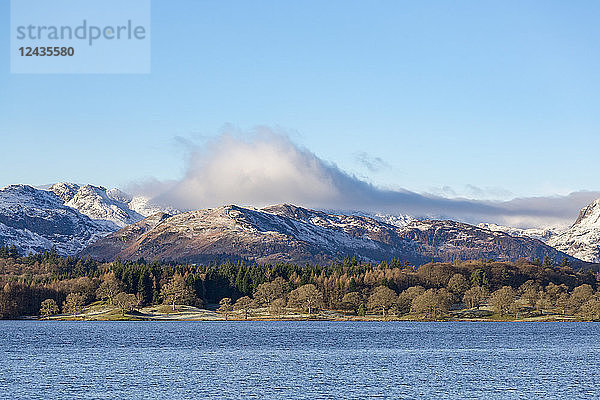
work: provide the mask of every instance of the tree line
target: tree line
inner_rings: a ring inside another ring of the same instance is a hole
[[[58,256],[55,251],[22,257],[13,250],[0,247],[0,318],[13,318],[25,315],[47,316],[59,313],[79,314],[85,306],[97,301],[103,301],[120,309],[123,315],[141,306],[166,304],[174,308],[184,304],[197,306],[218,305],[218,309],[227,318],[233,313],[239,318],[248,318],[259,309],[277,317],[290,310],[310,315],[322,310],[336,310],[353,316],[378,315],[382,318],[410,317],[428,319],[448,318],[452,310],[468,310],[474,316],[483,304],[491,306],[496,314],[503,318],[545,314],[574,315],[581,319],[600,320],[600,298],[597,291],[600,275],[591,271],[576,271],[567,265],[553,265],[546,260],[538,263],[522,259],[512,263],[489,260],[458,261],[451,263],[430,263],[417,268],[399,260],[376,264],[365,263],[349,258],[327,265],[282,263],[265,265],[225,262],[203,265],[148,263],[143,260],[122,262],[100,263],[92,260]]]

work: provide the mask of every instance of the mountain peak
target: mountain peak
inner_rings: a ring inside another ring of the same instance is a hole
[[[180,212],[170,207],[159,207],[146,198],[140,197],[133,198],[119,189],[108,189],[104,187],[87,184],[82,185],[70,182],[59,182],[54,184],[38,188],[28,185],[20,184],[10,185],[0,189],[0,245],[15,245],[25,254],[56,248],[61,255],[72,255],[96,240],[100,237],[141,220],[147,215],[160,220],[164,217],[153,217],[155,213],[166,211],[169,216]],[[153,226],[152,218],[148,223]]]
[[[600,225],[600,198],[594,201],[585,207],[581,209],[577,219],[573,225],[573,226],[586,224],[587,225]]]
[[[585,207],[582,208],[576,221],[570,228],[561,234],[549,240],[548,243],[556,248],[582,260],[590,262],[600,262],[600,199],[597,199]]]
[[[80,188],[80,186],[76,184],[68,182],[59,182],[50,186],[49,190],[56,194],[60,198],[66,203],[72,199]]]
[[[114,198],[111,194],[105,187],[86,184],[79,187],[75,193],[65,204],[80,211],[94,220],[102,220],[116,225],[117,229],[138,221],[144,217],[131,209],[127,203]]]
[[[282,203],[280,204],[273,205],[262,208],[261,211],[268,213],[302,220],[306,220],[319,215],[323,213],[305,208],[291,204],[287,203]]]
[[[27,192],[31,193],[35,191],[36,190],[33,186],[24,184],[12,184],[4,187],[0,189],[1,190],[5,192]]]
[[[101,236],[108,234],[111,230],[93,221],[88,217],[74,209],[66,206],[61,198],[53,192],[32,187],[28,185],[12,185],[0,190],[0,245],[15,245],[22,253],[37,252],[55,247],[60,255],[71,255],[96,240]]]

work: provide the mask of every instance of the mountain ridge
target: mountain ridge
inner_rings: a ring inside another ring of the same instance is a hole
[[[161,208],[152,204],[148,198],[132,197],[117,189],[107,189],[101,186],[83,185],[67,182],[60,182],[43,188],[37,188],[30,185],[18,184],[0,188],[0,245],[10,246],[14,245],[23,254],[35,253],[55,248],[60,255],[66,256],[75,254],[99,238],[145,218],[144,212],[149,215]]]
[[[600,199],[598,199],[581,209],[579,214],[575,222],[570,228],[558,235],[550,239],[547,243],[560,250],[570,254],[585,261],[597,263],[600,262]]]
[[[21,253],[25,254],[47,250],[54,247],[60,255],[72,255],[105,234],[111,233],[106,226],[95,222],[91,219],[72,208],[65,206],[62,199],[52,192],[36,189],[27,185],[11,185],[0,189],[0,244],[7,246],[15,245]]]
[[[118,258],[133,260],[140,258],[150,261],[170,261],[200,263],[217,258],[244,259],[260,263],[283,262],[316,262],[331,261],[347,256],[353,256],[366,261],[378,262],[397,258],[417,264],[422,264],[431,261],[451,261],[457,259],[490,258],[509,261],[524,257],[532,259],[550,257],[556,264],[566,258],[572,261],[576,259],[554,249],[538,240],[524,237],[516,238],[500,232],[494,232],[459,222],[430,220],[414,221],[402,228],[367,217],[325,213],[288,204],[281,204],[257,209],[231,205],[187,212],[161,219],[159,223],[136,236],[130,232],[133,228],[127,227],[100,240],[82,251],[81,256],[107,260]]]
[[[491,224],[471,225],[449,220],[419,220],[407,215],[390,215],[373,213],[313,210],[289,204],[272,205],[261,209],[231,205],[183,213],[171,207],[159,207],[148,198],[130,195],[118,189],[109,189],[99,186],[60,182],[41,189],[26,185],[11,185],[0,189],[0,245],[16,245],[23,254],[56,248],[60,255],[86,254],[111,256],[124,251],[124,257],[162,257],[160,248],[168,241],[182,240],[189,247],[181,249],[167,243],[171,250],[162,255],[168,260],[184,255],[192,259],[207,260],[211,257],[258,260],[262,262],[283,261],[326,261],[349,255],[372,261],[401,257],[418,263],[428,260],[446,261],[459,258],[474,257],[509,259],[519,256],[541,258],[550,253],[556,259],[561,254],[588,262],[600,262],[600,198],[582,209],[570,229],[520,229]],[[128,231],[121,233],[119,246],[104,241],[92,246],[97,241],[112,234],[129,227]],[[145,237],[158,234],[159,225],[169,220],[174,223],[169,232],[162,232],[160,237]],[[145,241],[133,249],[131,240],[143,237]],[[213,232],[201,240],[194,236],[199,231],[204,235],[208,231]],[[553,247],[559,253],[553,253],[541,241]],[[147,255],[149,243],[155,247]],[[185,216],[170,220],[181,213]]]

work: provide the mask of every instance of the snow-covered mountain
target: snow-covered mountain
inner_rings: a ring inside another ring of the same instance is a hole
[[[131,198],[128,202],[128,207],[132,210],[144,217],[148,217],[155,214],[160,213],[165,213],[175,215],[183,212],[171,206],[166,206],[160,205],[153,203],[151,199],[147,197],[141,196],[136,196]]]
[[[598,199],[582,209],[576,221],[569,229],[560,234],[555,236],[548,240],[548,244],[561,251],[588,262],[600,262],[600,199]]]
[[[55,247],[61,255],[84,254],[106,259],[119,255],[123,259],[144,257],[149,260],[208,260],[213,257],[247,259],[263,262],[288,261],[328,261],[348,255],[376,262],[398,257],[415,263],[470,258],[489,258],[509,260],[521,257],[542,258],[547,255],[556,261],[562,260],[566,253],[576,258],[591,262],[600,262],[600,198],[583,209],[574,225],[566,231],[555,229],[521,229],[483,223],[477,227],[452,221],[420,220],[404,215],[323,212],[289,205],[279,205],[259,209],[228,206],[182,213],[170,207],[160,207],[143,197],[133,197],[117,189],[62,182],[43,189],[24,185],[13,185],[0,189],[0,245],[16,245],[22,253],[37,252]]]
[[[600,263],[600,198],[593,202],[581,210],[577,219],[573,225],[567,229],[556,228],[538,229],[534,228],[530,229],[522,229],[486,223],[479,224],[478,227],[484,228],[493,231],[502,232],[517,237],[530,237],[540,240],[553,247],[572,256],[587,262]]]
[[[322,210],[325,212],[331,214],[338,214],[354,216],[360,216],[374,219],[381,222],[398,227],[405,227],[410,223],[418,219],[410,215],[404,214],[395,214],[373,213],[357,211],[350,211],[328,210]]]
[[[524,229],[505,226],[495,224],[491,223],[481,223],[476,226],[481,228],[486,229],[497,232],[502,232],[515,237],[528,237],[536,239],[546,243],[552,238],[557,235],[563,232],[565,229],[555,228],[534,228]]]
[[[348,256],[375,262],[397,258],[417,264],[433,261],[449,261],[459,259],[481,259],[514,260],[523,257],[533,259],[547,256],[557,262],[570,257],[535,239],[513,236],[453,221],[413,221],[402,228],[363,216],[334,214],[283,204],[259,209],[229,206],[186,212],[173,216],[159,214],[127,227],[92,244],[79,254],[102,260],[143,258],[150,261],[170,261],[204,263],[220,259],[238,260],[243,259],[259,262],[326,262]]]
[[[0,189],[0,245],[15,245],[24,254],[46,250],[55,247],[60,255],[73,255],[99,238],[134,223],[162,209],[143,197],[132,197],[117,189],[107,189],[103,187],[62,182],[50,186],[44,189],[25,185],[13,185]],[[176,214],[177,210],[168,207],[169,212]]]
[[[108,190],[100,186],[84,185],[80,186],[72,183],[58,183],[51,186],[50,190],[63,200],[65,205],[75,209],[97,222],[101,224],[106,224],[107,230],[112,231],[117,230],[123,227],[141,220],[144,216],[129,208],[128,204],[131,200],[131,197],[117,189]]]
[[[62,199],[67,206],[74,208],[93,219],[101,223],[107,223],[112,230],[116,230],[139,221],[148,216],[161,212],[168,213],[174,215],[181,212],[173,207],[163,207],[153,203],[149,198],[142,196],[132,196],[116,188],[108,189],[101,186],[81,185],[63,182],[52,185],[49,189]],[[110,223],[115,224],[111,228]]]
[[[99,238],[111,232],[105,225],[96,222],[74,209],[65,205],[63,199],[51,191],[41,190],[25,185],[13,185],[0,189],[0,245],[9,246],[14,245],[24,254],[56,248],[60,255],[70,255],[75,253]]]

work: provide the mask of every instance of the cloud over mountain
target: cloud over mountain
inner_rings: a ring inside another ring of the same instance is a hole
[[[443,197],[430,194],[421,194],[405,190],[387,190],[375,186],[343,171],[334,164],[321,159],[309,150],[296,145],[285,135],[266,128],[261,128],[249,134],[224,133],[202,145],[188,143],[189,157],[186,172],[181,180],[164,182],[152,180],[132,185],[128,190],[153,197],[155,202],[168,204],[181,209],[196,209],[230,204],[251,205],[259,207],[279,203],[291,203],[313,208],[368,211],[409,214],[421,217],[451,218],[471,223],[486,222],[524,226],[568,225],[574,221],[579,209],[600,196],[600,192],[576,192],[567,196],[519,198],[509,201],[485,201]]]

